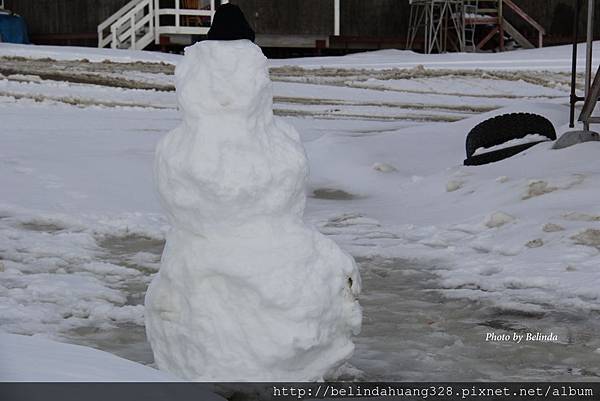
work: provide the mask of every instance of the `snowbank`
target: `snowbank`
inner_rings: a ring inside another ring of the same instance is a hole
[[[0,57],[19,57],[39,59],[48,58],[55,60],[88,60],[92,62],[101,62],[106,60],[114,62],[144,62],[176,64],[181,58],[181,56],[167,53],[135,50],[130,50],[86,47],[66,46],[27,45],[4,43],[0,43]]]
[[[295,66],[305,68],[342,68],[365,69],[408,68],[420,66],[433,69],[478,69],[509,70],[551,70],[570,71],[572,46],[565,45],[500,53],[452,53],[428,55],[417,53],[412,51],[391,49],[353,54],[345,56],[278,59],[269,60],[269,67]],[[50,58],[56,60],[81,60],[86,59],[93,62],[108,60],[114,62],[147,62],[177,64],[182,56],[173,54],[147,51],[99,48],[31,45],[0,43],[0,56],[34,58]],[[578,50],[578,69],[583,72],[585,66],[585,43],[580,43]],[[596,57],[600,48],[600,42],[596,41],[593,46]]]
[[[427,55],[405,50],[397,50],[393,49],[359,53],[345,56],[271,60],[271,66],[295,66],[305,68],[334,68],[373,69],[396,68],[413,68],[421,65],[427,68],[436,69],[451,69],[526,70],[553,70],[570,71],[571,67],[572,47],[568,45],[534,49],[522,50],[499,53],[452,53]],[[585,69],[585,43],[580,43],[578,50],[578,69],[581,71]],[[596,41],[594,45],[594,54],[596,58],[600,47],[600,42]]]
[[[165,381],[177,381],[180,380],[166,373],[92,348],[55,342],[36,336],[28,336],[0,333],[0,381],[59,381],[63,382],[82,381],[117,381],[121,382],[132,381],[150,382]],[[220,399],[216,397],[211,399]]]

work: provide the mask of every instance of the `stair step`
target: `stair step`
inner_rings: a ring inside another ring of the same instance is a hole
[[[511,24],[507,21],[503,19],[503,30],[507,33],[522,47],[526,49],[532,49],[536,47],[526,38]]]

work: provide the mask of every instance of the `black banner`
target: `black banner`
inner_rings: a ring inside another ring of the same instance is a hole
[[[5,382],[0,384],[0,401],[177,401],[197,401],[224,400],[237,401],[268,400],[272,401],[311,400],[341,400],[345,399],[364,400],[484,400],[488,401],[497,400],[600,400],[600,382],[551,383],[547,382],[499,383],[477,382],[444,383],[374,382],[276,383],[110,383],[95,382],[49,383]]]

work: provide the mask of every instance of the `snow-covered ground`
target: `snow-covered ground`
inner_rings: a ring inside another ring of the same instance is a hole
[[[539,113],[551,119],[559,134],[567,130],[570,50],[569,46],[498,54],[424,56],[402,51],[385,51],[338,57],[270,61],[275,93],[274,108],[300,131],[311,167],[307,219],[357,258],[363,278],[364,325],[352,360],[339,372],[342,378],[420,380],[535,379],[593,380],[599,377],[600,260],[599,142],[553,151],[550,143],[540,144],[510,159],[480,167],[463,167],[465,135],[474,125],[493,115],[519,111]],[[152,178],[152,163],[156,141],[179,123],[171,73],[179,56],[152,53],[0,44],[0,143],[0,331],[40,335],[65,342],[92,346],[147,365],[154,361],[143,331],[143,295],[159,264],[167,226],[155,194]],[[538,332],[558,334],[558,342],[517,344],[484,342],[486,333]]]
[[[63,382],[80,381],[88,381],[91,377],[98,381],[178,381],[176,378],[165,373],[92,348],[56,342],[34,336],[28,336],[0,333],[0,352],[2,359],[0,366],[0,377],[2,381],[59,381]]]

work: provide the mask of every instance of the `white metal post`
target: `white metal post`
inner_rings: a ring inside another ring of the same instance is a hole
[[[153,1],[151,0],[148,4],[149,12],[151,16],[151,17],[149,20],[149,28],[152,33],[152,35],[156,35],[154,27],[154,10]]]
[[[215,10],[216,7],[215,4],[215,0],[211,0],[210,2],[211,14],[210,19],[211,17],[211,26],[214,18]]]
[[[112,36],[111,43],[111,48],[113,49],[117,49],[117,27],[114,25],[112,25],[111,28],[111,38]]]
[[[134,50],[135,50],[136,42],[136,20],[135,22],[136,15],[137,14],[133,13],[130,19],[130,35],[131,37],[130,42],[131,40],[130,48]]]
[[[334,35],[339,37],[340,33],[340,0],[334,0]]]
[[[160,44],[160,26],[159,5],[159,0],[154,0],[154,41],[156,45]]]
[[[180,26],[180,0],[175,0],[175,24],[176,28],[179,28]]]

